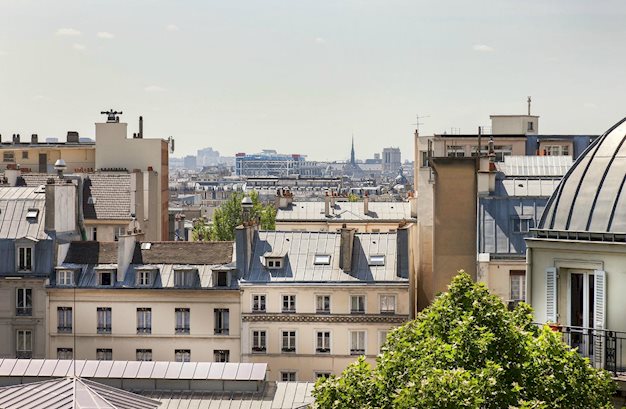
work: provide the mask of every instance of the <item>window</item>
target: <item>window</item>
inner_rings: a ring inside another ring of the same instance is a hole
[[[229,335],[229,309],[214,309],[214,315],[215,329],[214,334]]]
[[[100,348],[96,349],[96,360],[112,360],[112,349],[104,348]]]
[[[137,308],[137,334],[151,334],[151,308]]]
[[[365,313],[365,296],[363,295],[352,295],[351,298],[351,313],[354,314],[361,314]]]
[[[330,332],[328,331],[319,331],[317,332],[316,341],[316,353],[330,353]]]
[[[257,294],[252,296],[252,311],[255,312],[265,312],[266,310],[266,295],[262,294]]]
[[[108,307],[97,307],[97,333],[102,334],[110,334],[112,330],[112,309]]]
[[[32,359],[32,331],[28,330],[17,330],[16,333],[17,337],[16,348],[16,358],[21,359]]]
[[[267,268],[272,269],[280,269],[282,266],[282,258],[267,258],[266,256],[266,262]]]
[[[513,217],[512,220],[512,229],[514,233],[528,233],[530,229],[532,226],[532,219],[528,218],[520,217]]]
[[[87,236],[88,240],[95,241],[97,241],[97,227],[92,226],[87,228]]]
[[[152,277],[153,271],[151,270],[140,270],[136,272],[136,285],[142,287],[151,286],[152,284]]]
[[[117,241],[119,240],[119,237],[125,235],[126,231],[126,227],[124,226],[120,227],[115,227],[114,240]]]
[[[388,334],[388,331],[380,331],[379,336],[379,353],[382,353],[382,349],[386,342]]]
[[[213,273],[214,287],[227,287],[229,286],[228,273],[227,271],[214,271]]]
[[[175,330],[176,334],[190,334],[190,308],[176,308],[175,311],[176,321],[176,325]]]
[[[32,316],[32,289],[28,288],[17,288],[16,297],[16,315],[21,316]]]
[[[527,124],[527,131],[533,131],[534,129],[534,125],[532,121],[529,121]]]
[[[545,155],[550,156],[568,156],[569,154],[569,146],[565,145],[548,145],[544,147],[544,151]]]
[[[318,254],[314,256],[314,264],[317,265],[329,265],[330,263],[331,256],[330,255],[322,254]]]
[[[292,371],[281,371],[281,381],[284,382],[295,382],[296,380],[296,372]]]
[[[510,300],[515,301],[525,301],[525,292],[526,278],[524,270],[512,270],[509,272],[510,278]]]
[[[22,159],[28,159],[28,151],[22,151]]]
[[[465,155],[465,151],[464,146],[458,145],[448,145],[446,148],[448,157],[464,157]]]
[[[73,279],[74,271],[70,270],[59,270],[58,272],[57,270],[56,280],[56,284],[59,286],[71,286],[75,283],[73,283]]]
[[[177,288],[187,288],[196,287],[198,274],[196,270],[175,270],[174,273],[174,286]]]
[[[294,330],[291,330],[287,331],[282,331],[282,344],[281,351],[284,352],[291,352],[295,353],[296,351],[296,331]]]
[[[112,286],[113,282],[112,278],[113,276],[113,272],[109,270],[105,270],[107,271],[98,271],[98,286]]]
[[[383,255],[370,255],[369,257],[368,264],[371,266],[384,266],[385,264],[385,256]]]
[[[282,312],[285,313],[295,313],[296,311],[296,296],[294,295],[283,295]]]
[[[136,283],[138,287],[148,287],[152,285],[152,279],[154,272],[153,270],[138,270],[137,273],[135,285]]]
[[[14,156],[14,152],[10,151],[5,151],[7,152],[3,152],[3,162],[14,162],[15,160]]]
[[[252,333],[252,353],[265,353],[267,348],[266,345],[266,330],[253,330]]]
[[[175,352],[175,361],[178,362],[190,362],[190,355],[191,351],[187,349],[176,349]]]
[[[495,145],[494,147],[495,159],[496,162],[503,162],[505,156],[511,156],[512,154],[512,145]]]
[[[57,333],[72,333],[72,307],[57,307]]]
[[[365,355],[365,349],[366,331],[351,331],[350,336],[351,336],[351,340],[350,355]]]
[[[229,362],[229,354],[230,356],[229,350],[214,350],[214,361],[217,362]]]
[[[64,360],[74,359],[73,358],[73,348],[57,348],[57,359]]]
[[[421,159],[420,166],[423,167],[428,167],[429,165],[428,151],[420,151]]]
[[[381,295],[380,298],[380,313],[383,314],[394,314],[395,312],[395,302],[396,300],[395,295]]]
[[[328,295],[318,295],[316,298],[316,312],[319,313],[324,313],[329,314],[330,312],[330,296]]]
[[[316,379],[323,378],[328,378],[332,375],[331,374],[330,372],[315,372],[315,375]]]
[[[139,361],[152,361],[152,349],[136,349],[136,360]]]
[[[484,157],[488,155],[489,151],[488,145],[482,145],[481,148],[480,152],[480,156]],[[474,145],[470,147],[471,152],[471,156],[474,157],[478,156],[478,145]]]
[[[39,209],[33,208],[29,208],[27,211],[26,219],[31,222],[36,222],[38,218],[39,213]]]
[[[33,251],[33,247],[18,247],[18,271],[32,271],[33,263],[33,257],[32,259]]]

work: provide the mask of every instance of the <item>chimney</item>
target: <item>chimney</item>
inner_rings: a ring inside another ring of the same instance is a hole
[[[364,214],[367,215],[369,214],[369,197],[367,191],[364,196],[363,205],[364,203]]]
[[[76,131],[69,131],[67,132],[66,141],[68,143],[79,143],[79,133]]]
[[[396,276],[403,278],[409,278],[409,227],[399,227],[396,233],[397,237],[396,266]]]
[[[141,230],[137,232],[128,230],[125,234],[119,236],[117,244],[117,274],[116,281],[120,282],[124,280],[125,273],[130,265],[132,263],[138,236],[142,235]]]
[[[31,137],[31,144],[38,144],[38,135],[36,134],[32,134]]]
[[[4,173],[6,178],[9,185],[10,186],[15,187],[17,184],[17,180],[21,175],[21,171],[18,165],[13,168],[9,168],[8,166]]]
[[[340,255],[339,266],[344,272],[349,273],[352,271],[352,259],[354,240],[356,229],[352,228],[347,228],[345,223],[343,224],[340,232]]]
[[[236,268],[243,277],[248,271],[252,257],[255,234],[258,228],[258,224],[254,223],[250,223],[252,224],[240,225],[235,228],[235,239],[236,261]]]
[[[177,214],[175,218],[176,222],[176,229],[175,240],[178,241],[186,241],[185,221],[185,217],[186,218],[184,214]]]
[[[78,201],[77,186],[68,178],[65,183],[57,183],[57,178],[49,178],[45,190],[45,227],[46,231],[53,231],[58,234],[75,232],[77,228],[78,214]]]
[[[139,224],[140,228],[145,230],[144,223],[145,215],[144,208],[145,204],[144,199],[144,173],[135,168],[131,174],[131,204],[130,209],[133,214],[135,219]]]
[[[139,138],[143,138],[143,119],[141,115],[139,118],[139,131],[137,137]]]
[[[14,144],[19,144],[20,142],[20,135],[18,134],[13,134],[13,138],[12,140]]]
[[[326,192],[325,199],[324,213],[326,217],[329,217],[330,213],[330,198],[328,192]]]

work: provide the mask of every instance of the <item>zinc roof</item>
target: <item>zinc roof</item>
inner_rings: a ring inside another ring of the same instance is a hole
[[[504,162],[495,163],[497,170],[503,173],[507,176],[562,176],[573,166],[573,161],[571,156],[504,156]]]
[[[368,213],[365,214],[364,202],[335,202],[334,206],[330,206],[330,214],[327,218],[325,215],[325,202],[294,202],[287,208],[277,210],[276,221],[339,221],[359,221],[378,222],[412,220],[410,202],[374,202],[370,201],[368,205]]]
[[[28,237],[40,240],[51,238],[44,230],[45,222],[44,216],[45,210],[45,193],[38,193],[39,189],[30,187],[0,187],[0,239],[14,239]],[[30,209],[37,209],[37,217],[33,218],[27,218]]]

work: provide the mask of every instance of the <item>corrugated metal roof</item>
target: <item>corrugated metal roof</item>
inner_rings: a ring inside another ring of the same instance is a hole
[[[20,377],[24,376],[37,377],[64,377],[73,375],[83,378],[110,378],[133,379],[139,378],[148,379],[235,380],[240,381],[264,381],[267,368],[267,363],[234,363],[198,362],[134,361],[65,360],[49,359],[0,359],[0,376],[9,377]]]
[[[14,239],[28,237],[40,240],[45,239],[51,238],[44,230],[45,220],[45,193],[37,193],[38,188],[26,187],[0,187],[0,239]],[[27,219],[27,215],[30,209],[36,209],[38,213],[37,217]]]
[[[193,408],[212,409],[290,409],[307,408],[315,401],[311,395],[314,384],[313,382],[278,382],[268,384],[263,392],[216,392],[212,393],[206,392],[142,392],[143,395],[161,402],[159,409],[189,409]]]
[[[573,161],[571,156],[504,156],[504,162],[496,163],[497,170],[504,173],[507,176],[563,176],[571,168]]]
[[[373,282],[377,281],[388,282],[408,282],[407,278],[398,276],[398,233],[357,233],[354,238],[351,273],[344,272],[339,266],[341,238],[340,233],[330,232],[306,232],[260,231],[256,237],[250,270],[243,278],[243,282]],[[267,269],[263,263],[263,256],[267,254],[285,254],[284,265],[281,269]],[[373,255],[383,255],[385,259],[384,265],[369,265],[368,258]],[[330,255],[330,265],[314,264],[315,256],[321,254]]]
[[[69,377],[32,383],[9,386],[0,388],[0,407],[4,409],[19,409],[36,408],[59,409],[149,409],[158,408],[161,402],[136,394],[84,379]]]
[[[368,214],[364,213],[364,202],[336,202],[334,206],[330,206],[330,217],[325,216],[325,202],[295,202],[287,208],[277,210],[276,221],[294,221],[309,220],[330,221],[334,220],[339,221],[362,221],[381,222],[390,221],[413,220],[411,213],[410,203],[406,202],[374,202],[370,201],[368,205]]]
[[[560,178],[540,178],[536,179],[522,178],[508,178],[496,181],[496,196],[521,197],[550,197],[556,189],[560,182]]]

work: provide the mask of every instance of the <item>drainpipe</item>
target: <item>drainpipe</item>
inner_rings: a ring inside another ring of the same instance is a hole
[[[532,248],[527,245],[526,250],[526,278],[525,283],[526,301],[530,306],[532,302],[531,295],[532,281],[531,277],[532,259]]]

